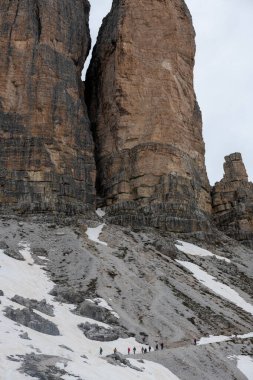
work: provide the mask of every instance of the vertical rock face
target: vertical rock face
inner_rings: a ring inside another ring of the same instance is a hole
[[[253,248],[253,183],[249,182],[243,161],[240,153],[235,153],[225,157],[224,170],[224,174],[223,179],[215,184],[212,191],[212,197],[214,220],[219,228],[232,237],[243,242]]]
[[[96,144],[97,178],[97,189],[104,202],[109,208],[110,219],[117,223],[145,224],[177,231],[191,231],[208,228],[208,223],[205,215],[210,213],[211,205],[208,180],[205,169],[201,114],[196,99],[193,87],[193,72],[195,48],[195,35],[190,14],[183,0],[139,0],[114,0],[111,11],[104,21],[100,32],[86,80],[87,102]]]
[[[81,71],[90,46],[90,38],[88,26],[89,4],[87,0],[0,0],[0,49],[1,53],[0,68],[0,208],[24,211],[61,211],[71,214],[94,204],[95,165],[93,155],[93,145],[90,127],[84,102],[81,78]]]

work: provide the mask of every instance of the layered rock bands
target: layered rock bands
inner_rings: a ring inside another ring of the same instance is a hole
[[[247,173],[240,153],[234,153],[225,157],[224,170],[224,175],[221,181],[216,183],[212,190],[212,197],[214,220],[218,228],[222,230],[227,234],[236,239],[253,248],[253,183],[249,182]]]
[[[112,222],[150,225],[175,231],[192,231],[208,229],[209,225],[206,215],[210,214],[211,208],[209,183],[207,178],[204,157],[205,150],[202,135],[202,119],[193,88],[193,71],[195,50],[194,31],[190,14],[183,0],[150,0],[146,1],[126,0],[114,0],[111,11],[104,20],[93,55],[86,82],[88,111],[92,124],[96,148],[97,174],[97,189],[104,205],[109,206],[109,215]]]
[[[81,77],[81,71],[90,46],[90,38],[88,25],[89,3],[85,0],[0,0],[0,49],[1,53],[0,68],[0,204],[1,210],[10,209],[22,212],[61,211],[71,215],[94,205],[95,190],[95,166],[93,154],[93,142],[83,96]]]

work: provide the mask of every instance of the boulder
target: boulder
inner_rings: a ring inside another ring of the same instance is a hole
[[[26,308],[22,309],[14,309],[10,307],[6,307],[4,311],[5,316],[10,319],[25,326],[37,331],[41,333],[55,336],[60,335],[60,333],[57,326],[52,322],[46,319],[35,313],[31,310]]]
[[[25,298],[18,295],[15,295],[15,296],[11,298],[11,301],[15,302],[29,309],[35,309],[45,314],[50,316],[54,316],[54,307],[46,302],[46,300],[44,299],[40,301],[39,301],[32,299]]]
[[[110,311],[89,301],[86,300],[80,304],[77,309],[78,314],[79,314],[85,317],[109,324],[118,324],[118,318],[113,315]]]
[[[96,324],[91,324],[87,322],[85,323],[79,324],[78,327],[82,330],[84,334],[88,339],[93,340],[104,342],[109,341],[113,341],[118,339],[120,335],[117,329],[112,329],[103,327]]]

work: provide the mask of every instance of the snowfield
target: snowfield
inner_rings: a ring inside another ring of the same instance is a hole
[[[18,371],[23,361],[19,356],[34,353],[56,356],[59,358],[57,366],[63,369],[68,373],[61,378],[67,380],[79,379],[92,380],[155,380],[180,380],[172,372],[160,365],[146,360],[142,363],[130,358],[131,364],[141,369],[143,373],[126,366],[119,366],[111,365],[99,355],[99,347],[103,347],[103,356],[113,353],[114,348],[126,355],[128,347],[137,347],[137,353],[141,351],[141,345],[134,338],[120,339],[110,342],[98,342],[87,339],[79,328],[77,324],[88,322],[111,328],[103,323],[76,315],[71,312],[73,306],[56,302],[52,296],[48,294],[54,285],[40,266],[34,263],[28,243],[22,242],[20,246],[20,252],[26,261],[18,261],[4,254],[4,250],[0,250],[0,289],[5,293],[0,298],[0,376],[0,380],[27,380],[33,378]],[[35,310],[34,312],[55,323],[60,331],[61,336],[53,336],[41,333],[19,324],[5,317],[4,310],[7,306],[11,306],[15,309],[23,309],[21,305],[15,303],[10,300],[15,294],[27,298],[32,298],[40,301],[45,298],[47,303],[54,306],[54,318]],[[104,300],[98,299],[99,304],[111,309]],[[20,333],[27,333],[30,340],[20,338]],[[84,354],[87,358],[82,357]]]
[[[176,248],[182,252],[186,254],[195,256],[204,257],[214,257],[219,260],[223,260],[229,263],[231,262],[231,260],[221,256],[217,255],[216,255],[205,249],[199,247],[193,244],[179,240],[176,242],[179,244],[175,244]]]
[[[236,291],[232,289],[228,286],[216,280],[216,278],[210,275],[206,272],[202,270],[199,266],[190,262],[175,260],[180,264],[191,272],[195,278],[205,286],[215,293],[231,302],[252,315],[253,315],[253,305],[245,301]]]
[[[107,246],[107,243],[102,241],[99,239],[99,235],[100,235],[105,225],[105,223],[102,224],[97,227],[93,228],[89,227],[89,229],[88,227],[86,233],[89,239],[97,243]]]

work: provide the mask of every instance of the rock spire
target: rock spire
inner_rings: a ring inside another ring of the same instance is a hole
[[[114,0],[111,11],[104,21],[100,31],[87,76],[86,85],[87,92],[86,96],[96,147],[97,177],[97,189],[104,205],[108,205],[111,221],[122,224],[143,225],[155,226],[173,231],[186,232],[209,229],[207,216],[211,211],[210,190],[204,160],[205,151],[202,135],[202,125],[201,114],[193,88],[193,71],[195,50],[194,33],[191,16],[183,0],[146,1],[126,0]]]
[[[95,166],[93,154],[93,143],[83,95],[83,86],[81,80],[81,71],[90,47],[90,39],[88,23],[89,13],[89,4],[87,0],[0,0],[0,49],[1,53],[0,70],[0,209],[23,212],[60,211],[70,214],[81,211],[88,207],[93,207],[95,194]]]
[[[218,228],[224,231],[225,233],[234,238],[253,248],[253,183],[249,182],[247,173],[240,153],[234,153],[225,157],[224,170],[224,175],[221,181],[216,183],[212,190],[212,199],[214,220]]]

